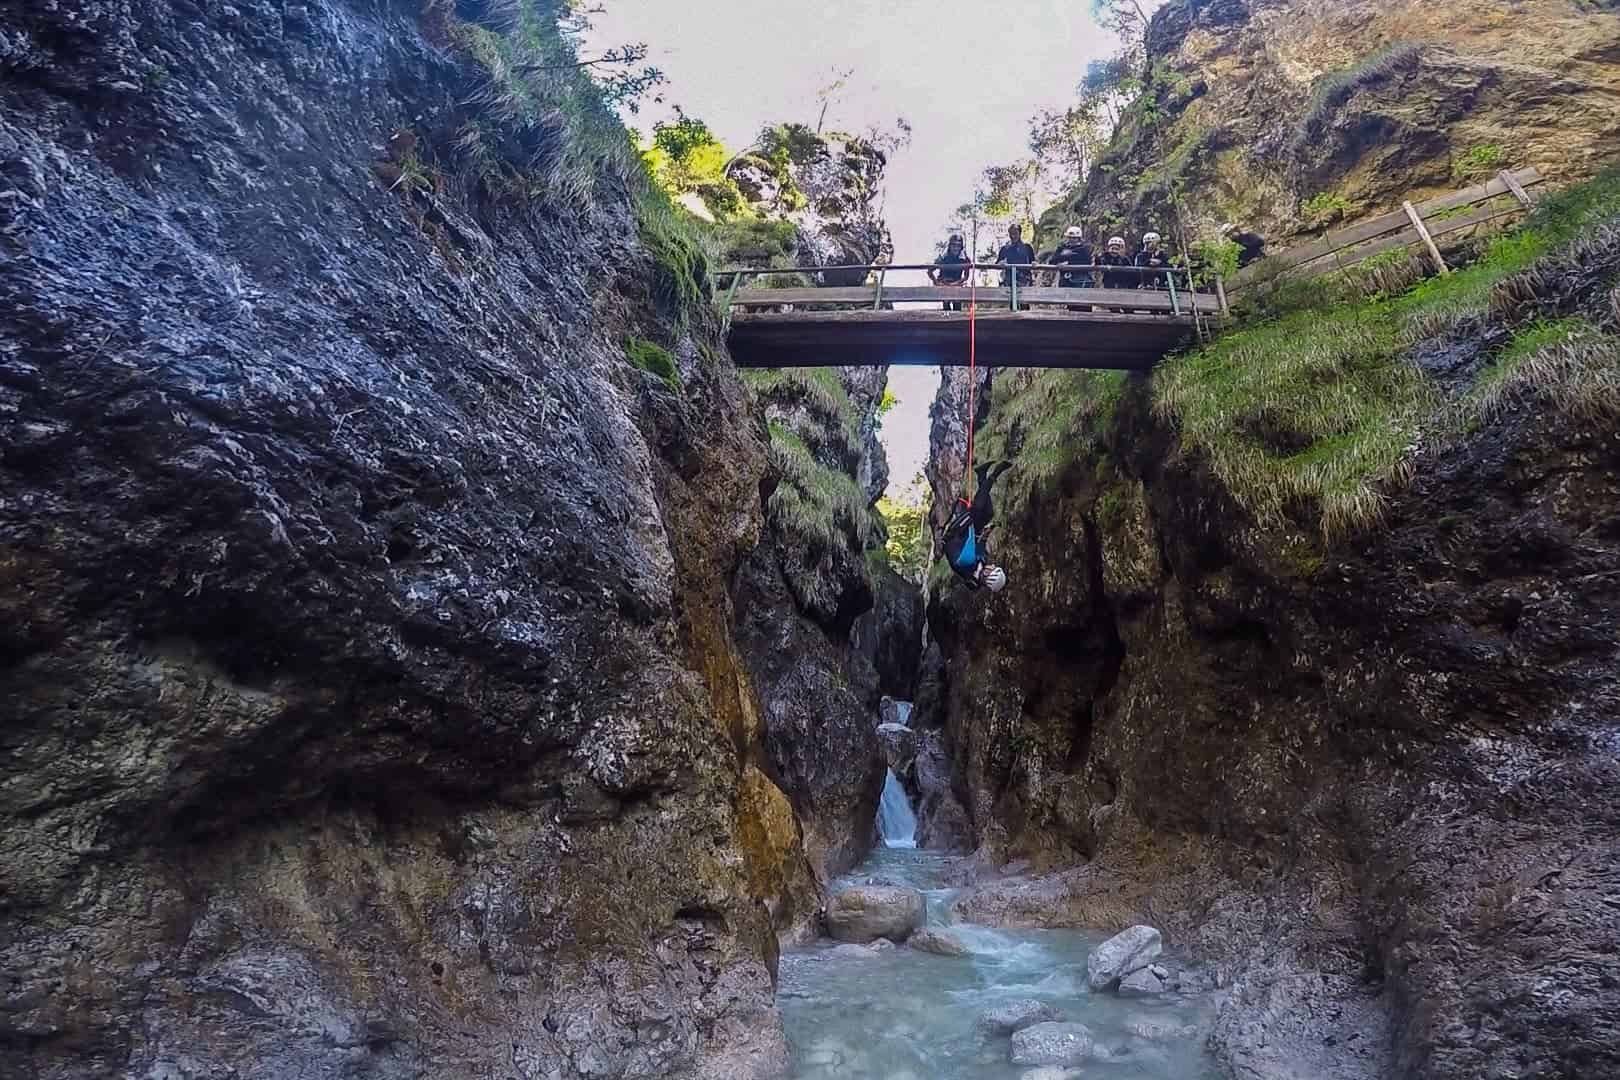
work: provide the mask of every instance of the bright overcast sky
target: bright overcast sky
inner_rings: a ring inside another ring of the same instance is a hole
[[[889,164],[886,214],[899,262],[932,261],[935,243],[954,208],[970,198],[982,168],[1026,155],[1028,120],[1041,106],[1069,104],[1087,64],[1110,53],[1113,39],[1092,23],[1081,0],[820,0],[603,0],[606,11],[595,17],[594,45],[647,42],[653,63],[667,74],[666,101],[705,121],[729,148],[745,147],[763,125],[797,120],[814,126],[819,108],[817,92],[844,70],[854,69],[847,86],[828,111],[826,128],[859,131],[904,117],[913,127],[913,143]],[[937,368],[893,368],[890,382],[900,402],[884,423],[894,489],[906,485],[922,466],[928,447],[927,413],[938,379]],[[646,135],[667,110],[655,107],[629,119]]]

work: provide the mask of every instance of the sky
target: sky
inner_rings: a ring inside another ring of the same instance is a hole
[[[912,144],[889,162],[885,213],[899,262],[931,261],[952,210],[970,198],[983,168],[1027,155],[1027,121],[1040,107],[1069,105],[1088,62],[1109,55],[1114,40],[1090,20],[1084,0],[819,0],[604,0],[589,40],[597,48],[645,41],[651,50],[648,62],[664,70],[666,105],[647,107],[627,120],[646,135],[674,104],[706,122],[728,148],[745,147],[765,124],[798,121],[814,126],[820,106],[817,93],[849,68],[854,72],[827,112],[826,129],[862,130],[874,124],[890,128],[900,116],[912,125]],[[912,481],[928,451],[928,410],[938,383],[938,368],[895,368],[889,384],[900,402],[884,419],[883,436],[890,460],[892,494]]]

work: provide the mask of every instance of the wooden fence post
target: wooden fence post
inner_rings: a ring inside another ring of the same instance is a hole
[[[1532,199],[1524,188],[1509,170],[1501,170],[1498,175],[1499,179],[1507,186],[1521,205],[1527,210],[1532,208],[1534,204]]]
[[[1420,216],[1410,201],[1403,201],[1403,208],[1407,216],[1425,244],[1440,274],[1445,275],[1449,274],[1450,270],[1441,255],[1438,248]]]

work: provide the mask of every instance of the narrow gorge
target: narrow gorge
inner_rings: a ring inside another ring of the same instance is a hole
[[[734,154],[680,109],[641,143],[642,52],[591,43],[593,7],[566,0],[23,0],[0,11],[0,1080],[834,1080],[1594,1080],[1620,1076],[1620,103],[1620,10],[1606,0],[1176,0],[1134,8],[1140,38],[1083,170],[1026,215],[1043,260],[1071,226],[1091,237],[1160,228],[1208,289],[1235,224],[1281,250],[1513,168],[1537,169],[1536,199],[1444,240],[1442,275],[1419,247],[1304,281],[1266,273],[1150,372],[945,366],[919,429],[901,432],[889,366],[738,368],[726,345],[737,267],[769,286],[859,287],[870,266],[914,261],[897,240],[912,125],[840,124],[846,74],[805,118],[771,114]],[[1008,587],[968,589],[940,557],[971,459],[1008,461],[987,546]],[[925,463],[913,522],[892,511],[906,437]]]

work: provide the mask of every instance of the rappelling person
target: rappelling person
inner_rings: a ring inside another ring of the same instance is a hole
[[[1023,240],[1021,225],[1013,224],[1008,227],[1009,242],[1001,247],[997,255],[998,263],[1029,267],[1037,261],[1034,249]],[[1033,283],[1033,269],[1022,268],[1016,271],[1018,284],[1022,286]],[[1002,287],[1010,287],[1012,271],[1003,270],[1002,275]]]
[[[1135,265],[1139,267],[1162,270],[1158,273],[1145,274],[1138,287],[1162,290],[1167,287],[1166,275],[1171,264],[1171,256],[1162,246],[1160,233],[1149,231],[1143,235],[1141,249],[1135,257]]]
[[[1084,241],[1083,230],[1078,226],[1070,226],[1065,231],[1063,239],[1051,257],[1050,262],[1055,265],[1088,266],[1092,263],[1091,247]],[[1092,273],[1089,269],[1082,271],[1063,271],[1058,274],[1058,286],[1068,288],[1084,288],[1092,286]]]
[[[943,538],[943,553],[951,569],[972,588],[988,587],[992,592],[999,592],[1007,582],[1005,570],[987,562],[984,537],[991,527],[993,508],[990,491],[992,483],[1011,466],[1010,462],[980,464],[974,471],[977,481],[976,491],[971,504],[961,500],[946,527]]]
[[[945,253],[935,261],[935,267],[926,271],[930,280],[936,286],[960,287],[966,285],[966,276],[971,260],[963,254],[964,240],[960,234],[952,234],[948,239]],[[961,301],[946,301],[942,308],[947,311],[959,311],[963,310]]]

